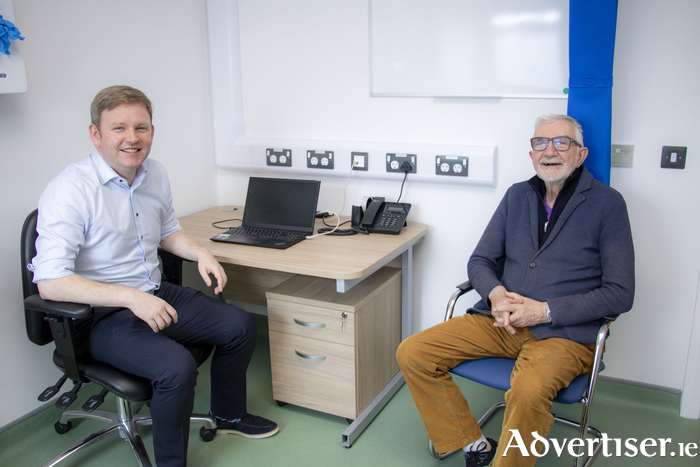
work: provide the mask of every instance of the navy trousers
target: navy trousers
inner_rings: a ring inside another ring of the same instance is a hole
[[[226,419],[235,419],[246,415],[246,372],[256,343],[257,333],[255,321],[249,313],[237,307],[207,296],[198,291],[164,282],[154,294],[168,303],[178,312],[178,321],[155,334],[148,325],[126,308],[97,307],[90,337],[90,354],[97,360],[105,362],[126,372],[148,378],[154,387],[150,408],[153,421],[154,449],[157,467],[182,467],[186,465],[189,430],[189,418],[193,410],[194,390],[198,373],[195,360],[183,345],[202,343],[216,346],[211,365],[211,410],[213,414]]]

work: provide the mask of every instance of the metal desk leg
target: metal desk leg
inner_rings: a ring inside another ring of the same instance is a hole
[[[412,300],[413,268],[413,247],[411,246],[402,253],[402,340],[412,335]]]
[[[390,381],[360,414],[354,421],[345,431],[342,435],[342,443],[344,447],[349,448],[382,409],[405,382],[401,371],[399,371]]]
[[[401,370],[390,380],[380,392],[360,414],[342,435],[342,443],[344,447],[349,448],[382,409],[405,382]],[[412,334],[412,275],[413,249],[411,245],[410,247],[402,253],[402,339],[404,339]]]

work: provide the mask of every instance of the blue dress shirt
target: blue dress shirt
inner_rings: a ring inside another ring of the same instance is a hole
[[[106,163],[96,150],[91,156],[81,162],[69,165],[50,182],[40,198],[37,227],[38,235],[36,243],[37,255],[28,266],[34,273],[34,281],[62,278],[74,273],[98,282],[123,285],[147,292],[159,288],[161,279],[157,251],[160,242],[181,228],[174,214],[169,181],[164,166],[156,161],[148,159],[139,168],[131,186]]]

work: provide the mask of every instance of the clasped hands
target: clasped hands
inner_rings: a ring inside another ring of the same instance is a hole
[[[547,303],[534,300],[523,296],[516,293],[507,291],[503,286],[499,285],[493,289],[489,295],[491,306],[492,315],[496,320],[493,326],[502,327],[512,334],[516,334],[516,328],[528,327],[547,322]]]

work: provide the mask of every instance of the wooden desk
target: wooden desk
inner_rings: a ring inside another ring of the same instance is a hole
[[[380,234],[344,236],[321,236],[305,240],[285,250],[280,250],[215,242],[209,239],[223,230],[212,226],[213,222],[229,219],[242,219],[243,209],[239,205],[237,211],[224,211],[228,206],[219,206],[179,218],[179,222],[190,238],[208,249],[226,269],[229,281],[224,297],[250,303],[265,304],[264,293],[296,274],[335,279],[337,292],[344,293],[382,267],[390,263],[402,269],[402,339],[412,335],[412,291],[413,247],[427,234],[428,225],[410,222],[399,235],[386,235]],[[342,444],[348,448],[405,381],[400,370],[342,435]],[[232,226],[240,225],[239,221],[232,221],[221,225]],[[316,230],[323,226],[321,220],[316,221]],[[347,216],[341,216],[341,222],[347,220]]]

